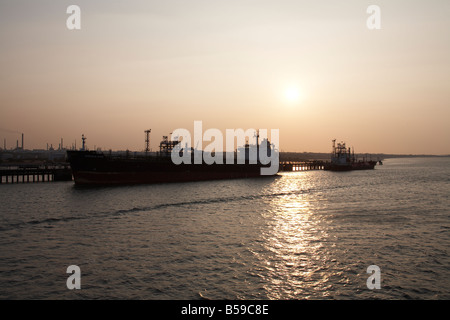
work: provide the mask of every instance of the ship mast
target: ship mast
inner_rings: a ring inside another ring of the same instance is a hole
[[[84,134],[82,134],[82,149],[80,150],[85,151],[86,150],[85,146],[86,136],[85,138]]]
[[[147,154],[150,150],[150,135],[151,129],[149,129],[144,131],[146,136],[145,144],[146,148],[145,146],[145,151]]]

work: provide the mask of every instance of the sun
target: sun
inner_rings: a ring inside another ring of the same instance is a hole
[[[301,97],[300,89],[297,87],[292,86],[285,89],[284,96],[287,101],[291,103],[294,103],[299,101]]]

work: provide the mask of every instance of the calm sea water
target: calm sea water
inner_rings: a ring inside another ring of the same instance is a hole
[[[278,177],[176,184],[91,188],[79,188],[70,182],[0,185],[0,299],[373,299],[450,299],[450,158],[388,159],[374,170],[347,172],[312,171],[283,173]],[[81,268],[81,290],[70,290],[66,288],[67,268],[72,264]],[[378,265],[381,271],[381,289],[369,290],[366,284],[369,265]]]

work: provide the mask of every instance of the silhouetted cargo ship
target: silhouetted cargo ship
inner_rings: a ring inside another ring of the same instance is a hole
[[[81,185],[107,185],[181,182],[260,177],[261,175],[261,168],[270,166],[261,164],[259,159],[253,163],[247,160],[250,147],[247,143],[244,148],[245,156],[245,163],[241,164],[237,163],[236,154],[233,164],[226,164],[225,154],[223,154],[223,164],[206,164],[203,159],[201,164],[195,164],[193,153],[191,164],[174,164],[171,158],[171,152],[179,142],[170,140],[165,136],[160,144],[160,151],[156,155],[144,154],[138,155],[127,152],[123,155],[114,155],[110,153],[83,150],[77,151],[67,151],[67,155],[72,171],[75,183]],[[272,150],[269,140],[264,139],[262,143],[267,143],[268,153]]]
[[[364,170],[373,169],[378,161],[368,161],[365,159],[361,160],[357,160],[355,156],[354,149],[352,153],[351,147],[347,149],[345,143],[343,142],[336,144],[336,140],[333,140],[331,159],[331,162],[326,164],[324,167],[325,170],[339,171],[360,170]]]

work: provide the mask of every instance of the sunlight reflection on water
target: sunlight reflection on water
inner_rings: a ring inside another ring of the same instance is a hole
[[[27,184],[1,185],[0,199],[2,203],[0,234],[0,299],[96,299],[101,298],[124,299],[406,299],[449,298],[449,196],[449,159],[387,160],[382,167],[372,171],[340,173],[313,171],[283,173],[277,178],[238,180],[109,188],[75,188],[71,183]],[[66,289],[64,271],[70,263],[81,266],[83,288],[80,295]],[[382,274],[382,288],[376,291],[368,290],[366,268],[373,264],[380,266]]]
[[[276,299],[297,298],[312,290],[326,290],[327,277],[318,277],[317,272],[324,268],[329,259],[323,245],[327,238],[327,232],[319,218],[314,212],[306,194],[300,191],[312,189],[314,185],[308,184],[307,180],[299,182],[298,175],[294,179],[287,176],[275,182],[272,190],[285,195],[271,199],[269,213],[270,218],[267,227],[262,234],[264,245],[263,253],[255,255],[261,266],[265,266],[264,278],[267,282],[265,288],[270,299]]]

